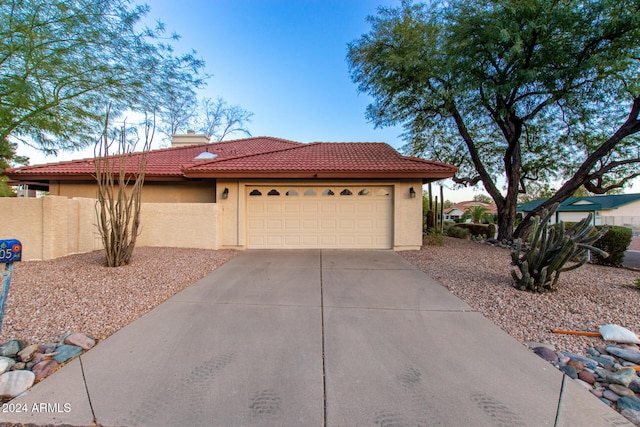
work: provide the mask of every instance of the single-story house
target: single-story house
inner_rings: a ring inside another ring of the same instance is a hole
[[[576,222],[587,217],[590,213],[594,213],[594,225],[621,225],[628,226],[632,228],[640,228],[640,193],[632,194],[599,195],[595,196],[573,197],[569,198],[560,204],[552,221],[555,223],[560,221],[569,222]],[[540,199],[517,205],[517,212],[526,214],[534,209],[547,199]]]
[[[472,209],[476,207],[481,207],[485,208],[488,214],[497,215],[497,207],[493,204],[473,200],[471,201],[467,201],[459,202],[455,204],[449,208],[444,210],[444,221],[453,221],[461,219],[465,212]],[[471,223],[471,218],[466,221]]]
[[[444,220],[447,221],[455,221],[460,219],[464,213],[465,212],[459,209],[454,206],[455,207],[445,208],[444,211]]]
[[[216,204],[217,217],[200,227],[216,227],[216,240],[210,247],[244,249],[311,248],[354,248],[403,250],[420,248],[422,242],[422,205],[422,184],[451,177],[456,171],[456,166],[402,155],[386,143],[302,143],[271,137],[257,137],[214,143],[210,143],[205,135],[187,134],[174,136],[172,147],[149,151],[142,199],[143,203]],[[79,160],[7,169],[6,174],[14,184],[27,184],[31,189],[46,190],[51,195],[86,198],[96,198],[94,159]],[[172,220],[178,223],[185,219],[177,217]]]

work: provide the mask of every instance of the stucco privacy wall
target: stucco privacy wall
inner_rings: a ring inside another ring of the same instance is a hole
[[[69,199],[65,197],[48,196],[43,198],[0,198],[0,209],[3,215],[0,227],[0,239],[15,238],[20,240],[23,245],[23,260],[46,259],[51,259],[67,255],[71,253],[86,252],[101,248],[101,244],[95,225],[95,199]]]
[[[0,239],[17,238],[23,245],[23,260],[51,259],[75,253],[86,252],[101,249],[102,243],[96,227],[95,199],[81,198],[70,199],[58,196],[49,196],[42,198],[33,199],[25,198],[0,198],[0,207],[3,217],[0,226]],[[162,246],[216,249],[217,223],[217,206],[213,203],[144,203],[141,210],[142,230],[137,242],[138,246]]]
[[[140,217],[142,229],[137,241],[139,246],[174,247],[212,249],[217,249],[216,235],[217,237],[218,209],[217,204],[213,203],[143,203]]]
[[[0,239],[10,239],[15,238],[21,241],[23,245],[23,259],[43,259],[43,234],[42,230],[43,224],[42,217],[43,203],[43,199],[27,198],[22,199],[10,198],[0,198],[0,210],[2,217],[0,221]]]

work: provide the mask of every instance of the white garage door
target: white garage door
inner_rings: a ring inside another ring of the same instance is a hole
[[[247,247],[251,249],[302,248],[351,248],[390,249],[392,245],[392,188],[388,186],[350,186],[342,187],[334,186],[316,187],[294,186],[285,187],[247,186]]]

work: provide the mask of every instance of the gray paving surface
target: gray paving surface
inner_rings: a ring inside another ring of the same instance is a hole
[[[538,426],[631,425],[572,380],[564,381],[561,373],[529,351],[422,272],[391,251],[308,251],[247,251],[117,333],[13,401],[32,409],[34,403],[68,403],[71,411],[0,413],[0,421],[89,425],[95,421],[106,426],[393,426],[439,425],[450,426]]]
[[[623,260],[623,266],[636,269],[640,269],[640,251],[633,251],[629,250],[625,252]]]

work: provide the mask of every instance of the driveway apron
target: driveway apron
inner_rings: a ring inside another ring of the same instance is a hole
[[[627,425],[626,420],[513,339],[429,277],[391,251],[300,250],[296,251],[246,251],[117,333],[13,401],[28,411],[0,414],[0,421],[89,425],[95,422],[109,426],[272,426],[390,426],[471,425],[478,426],[557,425]],[[64,410],[34,411],[43,402]]]

